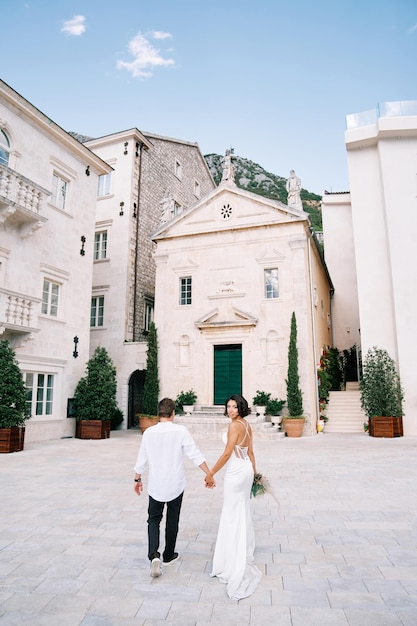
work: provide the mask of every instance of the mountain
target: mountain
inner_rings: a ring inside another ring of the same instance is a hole
[[[281,201],[285,204],[287,203],[286,178],[280,176],[272,173],[268,172],[258,164],[248,159],[233,155],[233,164],[235,171],[235,181],[238,187],[265,197]],[[312,225],[316,232],[322,232],[321,196],[303,189],[301,191],[301,198],[304,210],[309,213]],[[223,166],[223,156],[213,153],[204,156],[210,171],[216,184],[220,183],[222,176]]]

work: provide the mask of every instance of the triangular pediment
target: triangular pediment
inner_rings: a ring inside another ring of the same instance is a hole
[[[232,327],[252,327],[257,325],[258,319],[254,316],[233,306],[225,306],[212,309],[195,322],[195,324],[200,330],[225,328],[229,329]]]
[[[232,230],[256,228],[268,225],[283,224],[296,221],[308,221],[308,214],[288,206],[277,200],[269,199],[231,185],[221,185],[208,195],[169,221],[161,224],[159,228],[153,235],[153,240],[157,241],[161,239]]]

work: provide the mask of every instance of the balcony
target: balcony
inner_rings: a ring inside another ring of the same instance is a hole
[[[372,109],[358,113],[352,114],[346,116],[346,129],[349,130],[361,127],[375,124],[379,118],[402,117],[417,116],[417,101],[398,101],[394,102],[385,102],[378,104],[377,109]]]
[[[0,223],[7,223],[17,228],[19,236],[23,239],[31,236],[35,231],[43,226],[47,219],[41,215],[42,210],[48,199],[51,193],[27,178],[4,165],[0,165]]]
[[[22,339],[27,339],[31,333],[37,333],[40,329],[38,326],[38,312],[40,299],[25,295],[5,289],[0,288],[0,337],[9,341],[12,347],[20,343]]]

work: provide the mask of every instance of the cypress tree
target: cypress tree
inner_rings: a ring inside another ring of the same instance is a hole
[[[146,371],[144,385],[144,390],[142,404],[142,413],[149,415],[158,415],[159,386],[158,367],[158,355],[157,332],[156,325],[152,322],[149,329],[148,340],[147,354]]]
[[[296,314],[293,311],[291,319],[291,325],[288,355],[288,368],[286,384],[287,384],[287,405],[290,418],[302,416],[303,412],[302,392],[299,386],[298,361],[297,334]]]

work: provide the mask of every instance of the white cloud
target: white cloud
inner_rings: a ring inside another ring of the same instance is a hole
[[[82,35],[86,31],[85,21],[85,17],[80,15],[76,15],[70,20],[66,21],[61,29],[61,31],[69,35],[78,36]]]
[[[417,29],[417,23],[413,25],[408,31],[409,34],[410,32],[410,34],[416,31]]]
[[[149,34],[147,39],[143,34],[139,33],[129,42],[128,49],[133,58],[131,62],[117,61],[117,69],[127,69],[134,77],[148,78],[152,76],[152,70],[158,66],[173,66],[176,62],[171,58],[166,59],[161,56],[160,50],[157,49],[150,43],[149,38],[160,39],[164,39],[173,37],[168,33],[164,33],[157,31]]]
[[[164,40],[162,39],[172,38],[172,36],[170,33],[159,31],[152,31],[151,36],[155,39]]]

